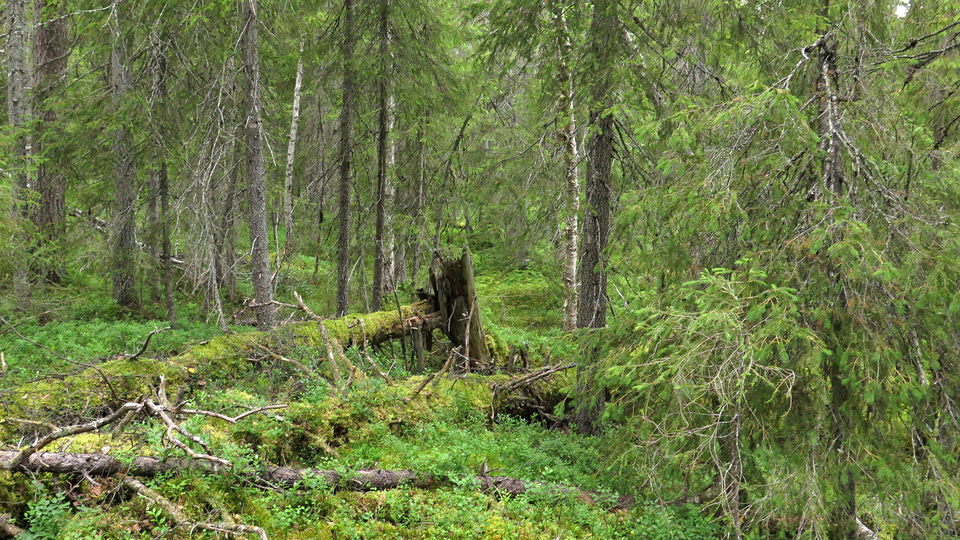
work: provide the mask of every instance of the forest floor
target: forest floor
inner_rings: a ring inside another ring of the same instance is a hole
[[[171,538],[235,536],[257,538],[260,529],[271,538],[710,538],[721,533],[721,526],[705,510],[689,505],[661,503],[643,489],[643,479],[613,476],[603,434],[583,437],[564,426],[564,406],[576,376],[571,368],[540,382],[539,392],[558,396],[547,416],[496,414],[494,388],[546,365],[577,361],[578,343],[558,330],[559,297],[540,273],[528,270],[477,278],[485,325],[502,347],[528,348],[529,365],[494,375],[443,374],[424,385],[425,378],[442,369],[448,353],[439,342],[421,368],[395,340],[370,351],[370,357],[354,346],[345,355],[359,369],[348,385],[335,386],[324,376],[322,351],[286,337],[284,327],[266,335],[235,325],[235,335],[220,337],[216,324],[203,321],[200,306],[181,304],[179,328],[156,333],[141,356],[133,358],[150,332],[166,325],[148,313],[136,319],[118,312],[108,299],[106,284],[88,276],[71,275],[65,285],[37,294],[37,317],[11,316],[0,330],[0,347],[7,367],[0,382],[4,413],[0,428],[3,450],[17,450],[53,428],[32,425],[39,421],[65,425],[96,417],[99,377],[84,378],[92,364],[123,381],[115,390],[131,401],[157,395],[157,374],[165,373],[164,386],[189,408],[233,415],[268,405],[286,406],[259,412],[232,423],[206,415],[185,415],[178,425],[204,443],[210,455],[231,462],[228,471],[190,470],[167,472],[131,483],[121,475],[98,476],[46,473],[0,472],[0,514],[6,514],[6,530],[22,529],[21,538]],[[137,456],[186,458],[184,451],[173,444],[161,419],[138,413],[130,423],[57,439],[42,451],[109,454],[128,464]],[[416,472],[418,481],[391,489],[355,491],[343,487],[366,469]],[[321,476],[305,475],[290,486],[263,481],[251,474],[269,465],[337,471],[340,487]],[[483,477],[505,477],[525,482],[524,493],[486,486]],[[246,533],[204,530],[199,524],[254,527]],[[306,294],[307,305],[323,305],[326,299]],[[382,379],[377,368],[388,371],[391,381]],[[193,451],[202,452],[202,445],[187,441]],[[318,372],[307,377],[302,366]],[[625,505],[621,496],[636,497]],[[291,277],[289,291],[299,285]]]

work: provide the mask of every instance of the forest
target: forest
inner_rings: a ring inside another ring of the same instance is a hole
[[[6,98],[0,138],[0,539],[297,538],[960,539],[960,0],[6,0],[0,4],[0,89]]]

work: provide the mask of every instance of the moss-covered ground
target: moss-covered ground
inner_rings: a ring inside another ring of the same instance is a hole
[[[265,404],[282,403],[288,407],[251,416],[234,425],[209,417],[191,417],[183,425],[207,441],[212,452],[233,462],[237,472],[220,476],[190,472],[147,479],[146,483],[197,521],[234,522],[262,526],[271,538],[710,538],[721,530],[701,508],[656,503],[643,489],[642,479],[612,476],[605,438],[584,436],[539,421],[500,415],[491,422],[492,386],[509,375],[442,378],[413,395],[426,375],[401,354],[400,344],[386,344],[374,353],[380,365],[394,376],[397,382],[388,386],[354,348],[345,353],[362,372],[347,392],[336,391],[327,381],[323,345],[305,323],[264,334],[239,326],[235,335],[221,336],[212,322],[204,323],[196,307],[186,306],[179,329],[157,334],[146,355],[133,361],[118,354],[136,352],[148,332],[164,324],[149,317],[125,318],[88,289],[98,285],[89,283],[62,290],[51,315],[44,319],[9,317],[17,331],[68,359],[96,365],[112,380],[113,389],[105,389],[101,376],[24,341],[7,326],[0,330],[0,347],[10,368],[0,382],[5,413],[0,428],[4,448],[14,448],[30,430],[12,418],[43,419],[55,422],[92,416],[115,399],[136,399],[149,393],[162,373],[172,395],[182,387],[189,406],[233,414]],[[178,528],[161,509],[117,486],[117,479],[0,473],[0,513],[9,513],[29,538],[214,538],[217,534]],[[501,354],[513,346],[527,346],[534,363],[576,360],[577,348],[573,338],[554,330],[558,296],[538,276],[524,271],[479,281],[485,320]],[[293,488],[281,489],[255,482],[241,472],[267,464],[334,469],[346,474],[361,468],[408,469],[439,478],[434,488],[405,488],[381,492],[334,492],[321,481],[308,479]],[[138,455],[183,456],[164,441],[162,425],[150,418],[128,424],[121,433],[89,433],[58,441],[46,450],[104,452],[123,458]],[[587,498],[539,488],[513,498],[480,492],[475,476],[481,472],[602,493],[635,495],[639,503],[631,509],[611,511],[602,497]],[[255,342],[316,370],[314,378],[261,352]],[[573,370],[558,375],[548,386],[561,394],[573,387]],[[445,355],[430,356],[426,371],[437,371]],[[343,337],[334,324],[330,335]]]

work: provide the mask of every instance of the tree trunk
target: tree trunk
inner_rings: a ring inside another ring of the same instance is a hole
[[[559,114],[562,118],[562,127],[558,135],[563,145],[565,173],[564,207],[565,218],[564,237],[563,288],[564,293],[563,308],[563,329],[569,331],[577,326],[578,299],[577,276],[580,192],[578,173],[578,152],[577,148],[573,81],[568,62],[572,59],[572,46],[562,6],[555,3],[553,7],[555,22],[557,26],[557,42],[560,66],[559,73],[561,92],[558,107]]]
[[[171,327],[176,327],[176,313],[174,297],[173,268],[171,245],[168,166],[166,158],[167,116],[167,88],[166,84],[167,70],[167,43],[163,42],[163,37],[157,36],[154,44],[155,50],[155,63],[153,70],[152,106],[155,112],[155,118],[153,147],[155,163],[151,181],[151,190],[156,189],[155,193],[151,193],[151,250],[156,252],[163,293],[163,302],[166,312],[166,317]]]
[[[12,472],[70,474],[88,476],[107,476],[122,474],[130,476],[151,477],[163,473],[174,473],[190,471],[203,471],[223,474],[229,472],[228,468],[202,461],[179,458],[161,459],[149,456],[142,456],[123,461],[104,453],[40,452],[33,454]],[[255,475],[268,483],[291,487],[307,478],[322,478],[333,491],[380,491],[409,486],[424,488],[448,486],[449,482],[431,475],[407,470],[361,469],[344,476],[335,470],[305,469],[267,466]],[[482,474],[476,476],[477,484],[482,491],[498,495],[520,496],[532,490],[547,496],[575,495],[592,504],[597,494],[571,487]],[[620,496],[608,507],[612,510],[632,507],[636,502],[631,496]],[[0,451],[0,464],[7,464],[19,454],[15,451]],[[9,465],[0,468],[10,469]]]
[[[294,247],[294,229],[293,190],[295,152],[297,143],[303,72],[303,63],[304,39],[301,40],[296,72],[291,121],[288,143],[286,168],[285,169],[283,203],[285,234],[284,252],[289,256],[292,252]]]
[[[392,279],[392,269],[389,261],[392,257],[392,242],[387,241],[387,236],[391,234],[387,207],[391,204],[389,170],[393,160],[387,155],[393,151],[388,149],[390,132],[393,124],[392,107],[392,99],[389,95],[390,60],[389,45],[389,0],[380,0],[380,71],[378,84],[379,127],[377,143],[378,170],[377,174],[375,243],[375,259],[374,264],[372,310],[378,310],[382,307],[382,296],[390,291],[388,280]]]
[[[127,126],[129,109],[126,103],[132,86],[128,63],[129,35],[121,26],[124,7],[115,0],[111,20],[113,39],[110,57],[110,77],[115,127],[113,131],[113,150],[115,161],[114,177],[116,204],[112,246],[113,264],[113,295],[118,305],[129,309],[136,308],[139,303],[136,291],[136,260],[135,217],[137,193],[136,176],[131,134]]]
[[[251,269],[258,328],[269,329],[275,324],[275,308],[272,304],[273,296],[273,287],[270,269],[269,249],[267,231],[265,176],[263,151],[260,88],[260,78],[257,0],[244,0],[242,14],[243,28],[246,117],[245,121],[249,208],[249,230],[251,245]]]
[[[56,151],[56,142],[64,137],[59,127],[57,113],[51,102],[56,89],[62,88],[70,50],[67,41],[67,20],[64,16],[63,2],[58,0],[36,0],[35,6],[38,19],[50,21],[39,26],[35,32],[36,83],[34,90],[35,109],[39,117],[34,141],[35,153],[48,158],[51,153]],[[43,278],[52,283],[59,283],[65,272],[64,262],[56,245],[64,235],[66,180],[55,160],[44,159],[38,164],[36,188],[40,195],[39,207],[32,217],[38,232],[41,247],[51,247],[47,252],[52,262],[43,270]]]
[[[416,231],[412,240],[411,274],[410,279],[415,282],[419,274],[423,259],[423,248],[425,236],[425,186],[426,164],[426,151],[424,127],[426,120],[422,118],[417,129],[417,160],[416,179],[414,191],[413,226]]]
[[[236,235],[235,226],[237,210],[237,194],[239,190],[239,179],[244,166],[243,145],[236,143],[242,138],[239,129],[234,138],[236,142],[231,145],[233,149],[229,158],[233,160],[228,175],[229,179],[223,199],[218,233],[220,270],[219,280],[222,287],[226,289],[226,296],[229,302],[239,301],[236,286],[237,279],[236,266]]]
[[[162,277],[164,288],[164,301],[167,319],[171,327],[175,328],[177,324],[174,294],[173,259],[171,244],[169,195],[169,182],[167,164],[165,160],[160,165],[158,176],[160,204],[160,226]]]
[[[352,119],[354,103],[354,72],[353,57],[356,39],[354,28],[355,11],[354,0],[344,0],[344,35],[342,51],[343,57],[343,100],[340,118],[340,136],[339,203],[338,207],[339,219],[338,253],[337,266],[337,316],[343,316],[347,312],[349,300],[348,288],[350,267],[349,262],[350,175],[352,147]]]
[[[851,424],[847,410],[850,392],[847,380],[849,376],[841,365],[842,351],[838,351],[824,359],[826,373],[830,381],[831,397],[828,408],[831,422],[826,447],[834,460],[836,478],[835,487],[836,499],[831,506],[829,531],[832,538],[853,538],[858,530],[856,496],[856,466],[846,438],[850,434]],[[818,71],[815,86],[815,95],[818,100],[818,132],[823,152],[821,178],[825,197],[841,196],[844,190],[844,168],[840,138],[841,122],[839,78],[837,68],[837,43],[836,32],[830,14],[830,0],[822,0],[820,12],[820,42],[817,61]],[[831,327],[838,334],[844,326],[845,314],[841,314]],[[846,287],[840,287],[841,297],[845,296]],[[834,278],[838,283],[842,278],[838,273]],[[837,305],[846,306],[847,302],[840,300]]]
[[[463,346],[470,364],[488,364],[493,358],[488,346],[482,324],[478,302],[471,256],[468,252],[464,252],[460,259],[441,263],[441,275],[431,275],[431,284],[435,292],[433,301],[436,309],[445,323],[444,331],[454,346]]]
[[[613,153],[613,118],[609,110],[612,99],[611,91],[612,79],[611,52],[617,32],[616,4],[610,0],[600,0],[594,4],[594,10],[590,31],[590,50],[597,67],[594,76],[590,114],[591,133],[588,145],[588,164],[586,184],[587,208],[584,215],[583,248],[580,269],[581,275],[577,327],[604,327],[607,307],[607,281],[604,252],[609,238],[610,217],[611,172]]]
[[[26,202],[30,197],[31,186],[27,172],[27,138],[23,129],[26,119],[26,104],[25,95],[27,84],[26,51],[26,27],[25,20],[27,5],[26,0],[9,0],[6,9],[9,22],[6,46],[7,50],[7,122],[14,131],[11,163],[16,183],[16,201],[14,221],[27,216],[29,207]],[[15,264],[13,283],[14,294],[21,302],[26,303],[30,294],[29,257],[20,256]],[[25,245],[29,245],[29,238],[25,236]]]

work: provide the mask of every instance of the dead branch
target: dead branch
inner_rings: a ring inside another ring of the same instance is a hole
[[[260,527],[248,525],[221,523],[197,522],[192,521],[169,500],[149,488],[139,481],[131,477],[126,477],[122,480],[122,484],[161,508],[171,517],[178,526],[186,528],[192,533],[196,528],[218,532],[224,532],[239,535],[256,534],[260,539],[264,540],[268,538],[265,531]]]
[[[573,368],[577,365],[574,363],[560,364],[551,366],[547,366],[538,370],[522,376],[514,378],[507,382],[494,387],[494,395],[495,397],[501,394],[507,394],[521,388],[529,386],[536,382],[549,377],[558,372]]]
[[[307,366],[295,360],[290,359],[279,354],[265,346],[258,343],[254,343],[254,346],[267,354],[271,357],[279,361],[293,365],[311,377],[315,377],[315,372]]]
[[[165,406],[158,405],[150,399],[146,399],[145,405],[164,422],[167,427],[165,435],[165,439],[178,448],[182,450],[194,459],[204,460],[227,467],[232,467],[232,463],[225,459],[215,456],[209,454],[209,449],[204,441],[197,436],[187,431],[174,421],[169,414]],[[177,437],[175,433],[179,433],[190,440],[203,448],[205,452],[201,453],[195,451]]]
[[[146,337],[144,342],[138,352],[132,355],[121,355],[131,360],[139,358],[146,350],[151,340],[154,335],[171,329],[172,327],[168,326],[163,328],[155,329],[148,333],[147,337]]]
[[[8,537],[15,537],[19,535],[25,531],[12,523],[9,514],[0,514],[0,532],[1,532]]]
[[[335,386],[340,387],[341,376],[340,369],[334,354],[333,347],[326,328],[322,320],[318,320],[317,323],[320,329],[321,334],[325,347],[329,363],[330,363]]]
[[[266,411],[279,409],[288,407],[286,404],[277,404],[273,405],[263,406],[245,412],[235,417],[230,417],[223,414],[211,411],[190,409],[181,409],[179,412],[183,414],[202,415],[216,418],[229,422],[227,423],[235,424],[240,420],[248,416]]]
[[[320,317],[307,306],[298,292],[294,290],[293,294],[297,302],[297,306],[309,317],[313,320],[318,321],[322,321],[322,318]]]
[[[441,369],[425,378],[409,398],[407,398],[408,401],[419,395],[422,390],[433,380],[443,375],[449,368],[458,352],[459,347],[458,347],[451,350],[447,359]]]
[[[56,430],[44,436],[31,445],[21,451],[15,456],[12,457],[10,463],[3,463],[3,468],[10,469],[15,469],[32,455],[51,443],[61,438],[69,436],[93,431],[101,428],[115,421],[129,411],[134,410],[139,410],[144,406],[138,403],[127,403],[108,416],[87,423],[69,426]]]
[[[386,381],[388,385],[393,384],[393,379],[381,369],[379,365],[373,358],[368,349],[366,335],[366,330],[364,321],[361,317],[358,321],[361,331],[362,344],[361,349],[367,360],[378,374]],[[401,325],[402,323],[402,316],[401,318]]]

